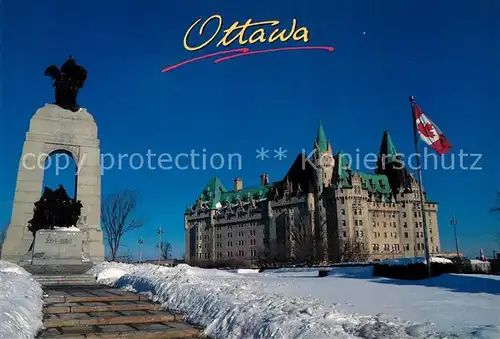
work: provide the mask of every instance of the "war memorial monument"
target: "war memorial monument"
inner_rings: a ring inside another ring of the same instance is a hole
[[[103,235],[100,226],[101,188],[100,150],[96,122],[88,111],[77,104],[77,94],[87,78],[87,71],[70,56],[60,69],[56,66],[49,66],[45,71],[45,75],[53,78],[55,90],[55,102],[38,109],[31,119],[24,143],[19,166],[11,219],[7,232],[1,259],[21,265],[33,273],[41,274],[46,273],[83,273],[90,265],[104,261]],[[70,198],[62,186],[54,190],[45,188],[42,196],[43,179],[46,159],[54,153],[65,153],[72,157],[77,165],[74,200]]]

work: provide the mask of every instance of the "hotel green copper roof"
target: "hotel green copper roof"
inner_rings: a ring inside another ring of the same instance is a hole
[[[217,209],[217,202],[222,204],[228,202],[232,204],[236,204],[238,200],[248,201],[252,198],[259,200],[267,197],[268,192],[272,188],[274,184],[261,185],[242,189],[236,192],[232,191],[227,191],[218,177],[213,177],[205,187],[199,198],[203,202],[209,202],[210,209]],[[190,206],[186,210],[187,213]]]
[[[319,123],[316,141],[317,144],[319,149],[319,152],[326,152],[327,148],[327,144],[328,144],[326,136],[323,127],[321,120]]]
[[[396,161],[398,153],[392,140],[388,132],[389,131],[384,131],[380,148],[379,156],[384,158],[388,164],[389,163],[395,161]]]

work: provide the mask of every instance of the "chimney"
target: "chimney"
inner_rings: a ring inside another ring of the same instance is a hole
[[[234,181],[234,192],[236,192],[242,189],[243,189],[243,183],[241,178],[235,178]]]
[[[260,175],[260,186],[269,184],[268,174],[264,173]]]

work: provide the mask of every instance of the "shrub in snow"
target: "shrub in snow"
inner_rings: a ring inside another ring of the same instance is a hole
[[[491,272],[491,264],[487,261],[475,260],[471,260],[471,267],[472,273],[483,274],[490,274]]]

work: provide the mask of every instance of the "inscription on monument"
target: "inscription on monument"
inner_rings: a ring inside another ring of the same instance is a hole
[[[35,244],[33,254],[33,265],[54,265],[77,264],[82,264],[82,251],[83,233],[79,231],[65,231],[41,230],[36,233]]]
[[[72,238],[60,238],[58,239],[51,236],[53,235],[49,234],[45,240],[45,244],[56,244],[61,245],[68,244],[72,244]]]

